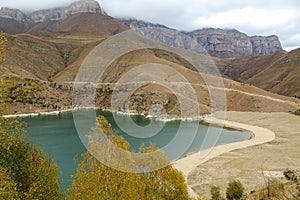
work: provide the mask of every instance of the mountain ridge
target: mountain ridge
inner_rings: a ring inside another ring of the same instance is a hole
[[[269,36],[249,36],[235,29],[225,30],[217,28],[205,28],[196,30],[189,32],[179,31],[160,24],[155,24],[139,20],[131,19],[120,19],[125,25],[133,29],[144,28],[144,32],[141,33],[156,39],[170,46],[174,47],[187,48],[195,47],[195,43],[199,46],[203,47],[209,55],[221,58],[226,58],[239,56],[256,55],[266,55],[275,53],[277,51],[281,51],[283,50],[280,42],[278,36],[273,35]],[[0,30],[12,34],[25,33],[40,23],[65,20],[77,14],[82,13],[98,14],[103,16],[107,16],[98,2],[94,0],[80,0],[74,2],[68,6],[58,8],[38,10],[28,14],[25,14],[21,11],[17,9],[1,8],[0,13]],[[149,29],[148,34],[146,28],[157,28],[167,30],[177,31],[179,35],[172,35],[173,38],[170,40],[169,36],[160,36],[159,31],[154,32]]]
[[[105,15],[105,13],[100,5],[97,1],[93,0],[81,0],[71,3],[69,6],[46,9],[39,10],[32,12],[26,14],[20,10],[15,8],[11,8],[3,7],[0,10],[0,16],[1,18],[12,19],[19,22],[27,24],[38,23],[48,21],[56,21],[66,19],[66,18],[75,14],[82,13],[94,13],[98,14]]]
[[[249,36],[235,29],[206,28],[203,28],[189,32],[183,31],[178,31],[179,37],[174,37],[172,41],[167,38],[159,37],[160,33],[149,30],[149,32],[143,31],[139,32],[143,34],[152,38],[159,39],[159,41],[168,45],[179,48],[184,47],[191,47],[196,42],[202,47],[212,56],[223,58],[235,57],[237,56],[260,55],[272,54],[278,51],[283,51],[282,46],[279,40],[278,36],[274,35],[268,36]],[[129,19],[121,19],[122,22],[133,29],[138,29],[153,28],[158,30],[160,29],[171,30],[173,31],[176,30],[163,25],[150,23],[151,22],[145,22],[141,20]],[[180,35],[185,35],[191,38],[187,40],[180,38]]]
[[[30,17],[35,23],[48,21],[49,20],[54,21],[66,19],[66,18],[75,14],[82,13],[92,13],[104,15],[104,12],[98,2],[93,0],[81,0],[72,3],[69,6],[50,9],[39,10],[31,13]]]

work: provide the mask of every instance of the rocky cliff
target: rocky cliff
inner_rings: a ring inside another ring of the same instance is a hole
[[[274,35],[266,37],[267,36],[255,36],[251,37],[247,35],[236,30],[227,30],[208,28],[210,29],[203,29],[194,31],[187,34],[193,38],[207,50],[210,55],[225,58],[237,56],[243,56],[257,54],[271,54],[277,51],[282,50],[281,44],[277,36]]]
[[[61,20],[78,13],[95,13],[104,14],[104,13],[98,2],[97,2],[93,0],[81,0],[71,4],[70,6],[66,7],[53,9],[41,10],[34,12],[30,14],[31,19],[35,22],[42,22],[50,20]]]
[[[265,55],[266,54],[272,54],[277,51],[280,50],[282,50],[282,47],[278,37],[274,35],[266,37],[259,36],[255,36],[251,37],[251,41],[254,55],[255,54],[261,54]]]
[[[162,28],[171,29],[166,26],[160,24],[156,24],[143,21],[139,20],[131,19],[120,19],[123,23],[133,29],[140,28]]]
[[[26,22],[28,19],[28,18],[24,13],[17,9],[14,9],[3,7],[0,10],[0,17],[3,18],[12,19],[22,23]]]
[[[258,54],[271,54],[277,51],[283,50],[281,44],[277,36],[249,36],[236,30],[227,30],[210,28],[197,30],[192,32],[182,32],[174,33],[174,30],[164,26],[141,21],[133,20],[122,20],[124,24],[125,24],[147,36],[151,37],[163,43],[170,45],[170,46],[195,50],[201,52],[200,46],[204,48],[211,56],[226,58],[238,56],[244,56]],[[172,37],[170,37],[170,33],[172,33]]]
[[[229,30],[215,29],[211,28],[198,30],[191,32],[180,32],[162,25],[145,22],[132,19],[125,19],[127,20],[122,20],[124,24],[132,28],[143,28],[138,31],[145,35],[153,38],[170,46],[183,48],[203,53],[205,49],[210,55],[222,58],[226,58],[238,56],[243,56],[259,54],[271,54],[282,49],[281,44],[277,36],[255,36],[251,37],[236,30]],[[0,30],[12,34],[23,33],[27,31],[39,22],[54,21],[62,20],[79,13],[91,13],[100,14],[107,17],[98,2],[94,0],[80,0],[66,7],[51,9],[37,11],[27,15],[16,9],[1,8],[0,13]],[[68,32],[71,32],[75,26],[70,28],[69,24],[65,24],[64,31],[68,28]],[[72,23],[77,23],[78,21],[73,20]]]
[[[79,13],[91,13],[104,14],[104,12],[97,1],[91,0],[81,0],[71,4],[70,6],[59,8],[49,9],[36,11],[27,15],[25,14],[21,11],[17,9],[12,9],[3,7],[0,11],[0,18],[2,18],[11,19],[19,22],[28,24],[33,22],[35,23],[49,21],[49,20],[56,21],[65,19],[70,16]]]

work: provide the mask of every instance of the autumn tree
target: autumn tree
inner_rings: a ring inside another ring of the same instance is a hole
[[[143,163],[147,163],[146,165],[142,166],[146,169],[150,171],[148,172],[142,173],[141,176],[146,185],[145,192],[146,199],[189,199],[187,189],[184,178],[181,172],[171,166],[168,159],[165,156],[163,151],[157,148],[154,144],[150,144],[149,148],[142,144],[139,150],[140,154],[141,153],[146,155],[142,157],[147,161],[139,161],[139,166]],[[158,166],[166,166],[160,169],[156,169]],[[151,154],[151,152],[156,152],[156,154]],[[151,163],[147,162],[145,162],[151,160]]]
[[[16,184],[12,181],[10,176],[0,167],[0,198],[3,199],[19,199],[17,190],[16,189]]]
[[[134,157],[135,154],[128,154],[115,151],[111,145],[115,146],[127,152],[130,152],[130,145],[124,138],[114,134],[109,123],[103,117],[99,117],[98,122],[94,129],[93,134],[89,136],[89,143],[90,151],[83,154],[80,159],[78,169],[73,181],[71,187],[68,191],[68,199],[147,199],[151,200],[164,199],[189,199],[184,179],[181,173],[169,165],[159,170],[151,171],[152,166],[146,163],[144,159],[151,159],[151,153],[149,157]],[[155,158],[152,157],[154,166],[156,162],[169,162],[162,152],[152,145],[149,148],[144,145],[139,149],[140,153],[144,153],[156,151],[159,152]],[[138,166],[146,170],[141,173],[125,172],[109,166],[123,167],[117,164],[123,165],[126,164],[126,169],[133,169]],[[102,155],[101,160],[110,165],[106,165],[96,159],[96,158]],[[101,136],[100,132],[106,135],[106,137]]]
[[[29,142],[19,121],[15,119],[8,119],[0,116],[0,167],[5,174],[8,175],[15,185],[18,195],[22,199],[59,199],[61,196],[61,187],[59,181],[59,176],[58,169],[54,161],[46,157],[39,148]]]
[[[10,119],[3,117],[4,109],[3,100],[0,103],[0,184],[0,199],[61,199],[61,187],[59,181],[58,169],[54,161],[44,156],[41,150],[29,141],[21,124],[17,119]],[[0,59],[3,60],[5,53],[5,46],[6,40],[4,36],[0,34]],[[0,100],[2,97],[2,93],[0,93]]]
[[[7,44],[7,40],[4,34],[2,33],[0,33],[0,63],[4,61],[2,60],[5,60],[6,48]]]
[[[130,199],[135,200],[145,199],[144,196],[145,184],[143,183],[141,178],[138,174],[123,172],[110,167],[103,164],[96,159],[94,155],[98,153],[105,154],[108,159],[108,154],[114,154],[110,151],[110,147],[107,146],[107,141],[96,131],[101,131],[108,136],[111,142],[126,151],[129,151],[130,145],[121,137],[119,137],[112,132],[111,125],[102,117],[98,117],[98,125],[94,128],[95,134],[89,137],[90,151],[83,154],[80,159],[78,168],[70,189],[68,191],[68,195],[67,199],[73,200],[90,199],[116,199],[125,200]],[[95,153],[93,155],[89,152]]]

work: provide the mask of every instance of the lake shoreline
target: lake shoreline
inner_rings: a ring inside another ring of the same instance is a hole
[[[198,166],[205,162],[221,155],[222,154],[238,149],[244,148],[258,144],[262,144],[275,139],[275,134],[267,129],[246,124],[243,124],[232,121],[227,121],[215,118],[210,115],[199,116],[198,118],[191,118],[185,119],[179,118],[160,119],[152,116],[148,117],[142,114],[131,112],[124,112],[112,111],[107,109],[102,111],[115,113],[121,115],[138,115],[159,120],[166,122],[173,121],[198,121],[210,125],[224,128],[228,128],[236,130],[240,130],[249,133],[249,139],[241,142],[231,143],[227,144],[223,144],[212,149],[205,150],[204,152],[197,152],[189,154],[185,157],[178,160],[173,163],[173,166],[177,169],[182,172],[186,180],[189,174]],[[76,111],[76,109],[66,109],[66,110],[43,112],[30,113],[26,114],[9,115],[3,116],[8,118],[17,117],[32,117],[44,115],[59,115],[63,113],[72,112]],[[189,186],[189,192],[191,196],[195,196],[195,194]],[[96,108],[86,108],[89,109],[98,109]],[[220,115],[222,119],[225,116]]]
[[[263,144],[275,140],[275,133],[268,129],[257,126],[225,120],[220,121],[210,116],[204,117],[204,122],[214,125],[224,125],[224,126],[239,130],[242,130],[249,133],[251,135],[249,139],[241,142],[226,144],[214,147],[210,149],[204,150],[205,151],[195,153],[187,156],[174,162],[173,165],[176,169],[182,172],[186,180],[186,182],[190,173],[200,165],[204,163],[225,153],[244,148],[256,145]],[[194,197],[197,197],[197,195],[190,186],[188,186],[189,194]]]
[[[3,115],[4,118],[10,118],[27,117],[32,117],[44,115],[57,115],[68,112],[72,112],[75,110],[73,109],[65,109],[65,110],[49,111],[43,111],[30,113],[18,114],[13,114]]]
[[[242,128],[238,127],[233,127],[225,125],[227,124],[222,123],[208,122],[207,119],[212,117],[212,114],[200,115],[202,116],[185,118],[179,117],[161,118],[154,116],[147,116],[143,114],[135,112],[129,112],[115,111],[108,109],[102,109],[98,108],[94,107],[96,108],[83,108],[85,109],[89,109],[100,110],[106,112],[117,113],[115,114],[122,115],[133,116],[135,115],[144,117],[148,119],[152,119],[163,122],[173,122],[177,121],[186,122],[198,122],[202,124],[205,124],[209,126],[212,126],[239,131],[244,131],[250,134],[248,140],[251,140],[256,135],[251,132]],[[73,112],[79,109],[74,108],[76,109],[68,109],[56,111],[44,111],[31,113],[17,114],[13,114],[5,115],[2,117],[7,118],[15,118],[30,117],[58,115],[65,113],[72,112]]]
[[[130,111],[130,112],[117,111],[109,109],[101,109],[97,107],[93,108],[79,108],[82,109],[90,109],[99,110],[107,112],[115,113],[121,115],[126,115],[130,116],[137,115],[142,116],[149,119],[152,119],[164,122],[179,121],[203,121],[207,116],[211,116],[209,115],[203,115],[195,117],[186,117],[188,118],[178,117],[172,116],[168,118],[169,117],[160,117],[148,115],[142,114],[144,113],[139,113]],[[70,109],[51,111],[44,111],[28,113],[16,114],[11,114],[5,115],[2,117],[9,118],[28,117],[32,117],[44,115],[57,115],[68,112],[73,112],[80,109],[76,108],[73,108],[75,109]]]

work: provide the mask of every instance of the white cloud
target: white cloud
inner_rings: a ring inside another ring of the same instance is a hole
[[[259,8],[246,7],[245,8],[230,10],[226,12],[217,13],[213,15],[208,17],[202,16],[197,18],[195,24],[197,26],[202,26],[225,27],[233,27],[242,25],[246,25],[250,27],[261,29],[262,28],[270,28],[287,24],[290,19],[292,19],[296,12],[292,10],[281,9],[279,10],[269,10],[267,11],[263,9]]]
[[[76,0],[61,0],[63,1],[57,0],[43,0],[45,1],[37,0],[0,0],[0,7],[5,7],[22,9],[20,10],[25,11],[32,11],[40,9],[54,8],[55,7],[65,6],[75,1]]]

